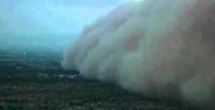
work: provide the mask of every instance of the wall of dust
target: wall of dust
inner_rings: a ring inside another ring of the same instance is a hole
[[[70,45],[65,52],[62,66],[66,69],[75,69],[80,71],[83,77],[97,79],[104,81],[108,81],[116,83],[127,89],[147,95],[152,97],[168,99],[173,99],[187,101],[192,104],[196,104],[209,107],[207,108],[214,108],[213,102],[215,101],[215,37],[215,16],[214,12],[215,8],[215,0],[144,0],[146,1],[132,2],[121,5],[106,16],[99,19],[91,25],[87,26],[83,31],[79,37],[70,43]]]

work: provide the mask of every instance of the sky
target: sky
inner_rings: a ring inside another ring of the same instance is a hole
[[[77,35],[81,32],[86,25],[88,25],[94,21],[100,16],[104,16],[111,10],[119,4],[123,2],[123,0],[0,0],[0,46],[3,47],[2,45],[10,46],[23,45],[33,46],[42,45],[41,43],[51,44],[49,42],[56,42],[57,46],[61,41],[61,44],[68,42],[68,40]]]
[[[58,33],[56,34],[63,33],[78,33],[82,30],[84,26],[90,23],[94,20],[100,16],[104,15],[114,7],[121,2],[119,1],[121,0],[0,0],[0,29],[1,33],[25,34],[37,34]]]

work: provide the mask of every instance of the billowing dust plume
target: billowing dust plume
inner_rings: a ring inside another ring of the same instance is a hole
[[[71,44],[65,53],[62,64],[65,69],[75,69],[80,71],[82,76],[88,78],[92,78],[116,83],[127,89],[138,92],[151,97],[181,100],[196,104],[205,105],[208,107],[214,107],[215,97],[215,0],[143,0],[145,1],[134,2],[130,2],[120,6],[111,12],[105,17],[99,19],[91,25],[86,27],[80,36],[74,41]]]

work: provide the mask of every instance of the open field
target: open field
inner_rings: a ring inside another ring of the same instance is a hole
[[[24,52],[22,53],[12,53],[2,52],[0,55],[0,110],[128,110],[126,109],[133,110],[192,110],[187,105],[176,102],[158,100],[158,99],[147,98],[143,96],[136,94],[131,93],[119,87],[114,85],[92,80],[87,80],[79,77],[78,72],[74,71],[65,71],[61,69],[59,63],[60,57],[45,53],[41,54],[29,53]]]

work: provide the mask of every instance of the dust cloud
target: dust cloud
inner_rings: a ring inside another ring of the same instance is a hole
[[[192,104],[211,108],[215,108],[214,104],[215,98],[215,25],[215,0],[143,0],[145,1],[131,2],[131,1],[122,5],[115,9],[106,16],[99,19],[91,25],[87,26],[83,31],[79,37],[70,43],[70,45],[65,52],[62,66],[66,69],[78,69],[83,77],[116,83],[129,90],[143,94],[151,97],[186,101]]]

